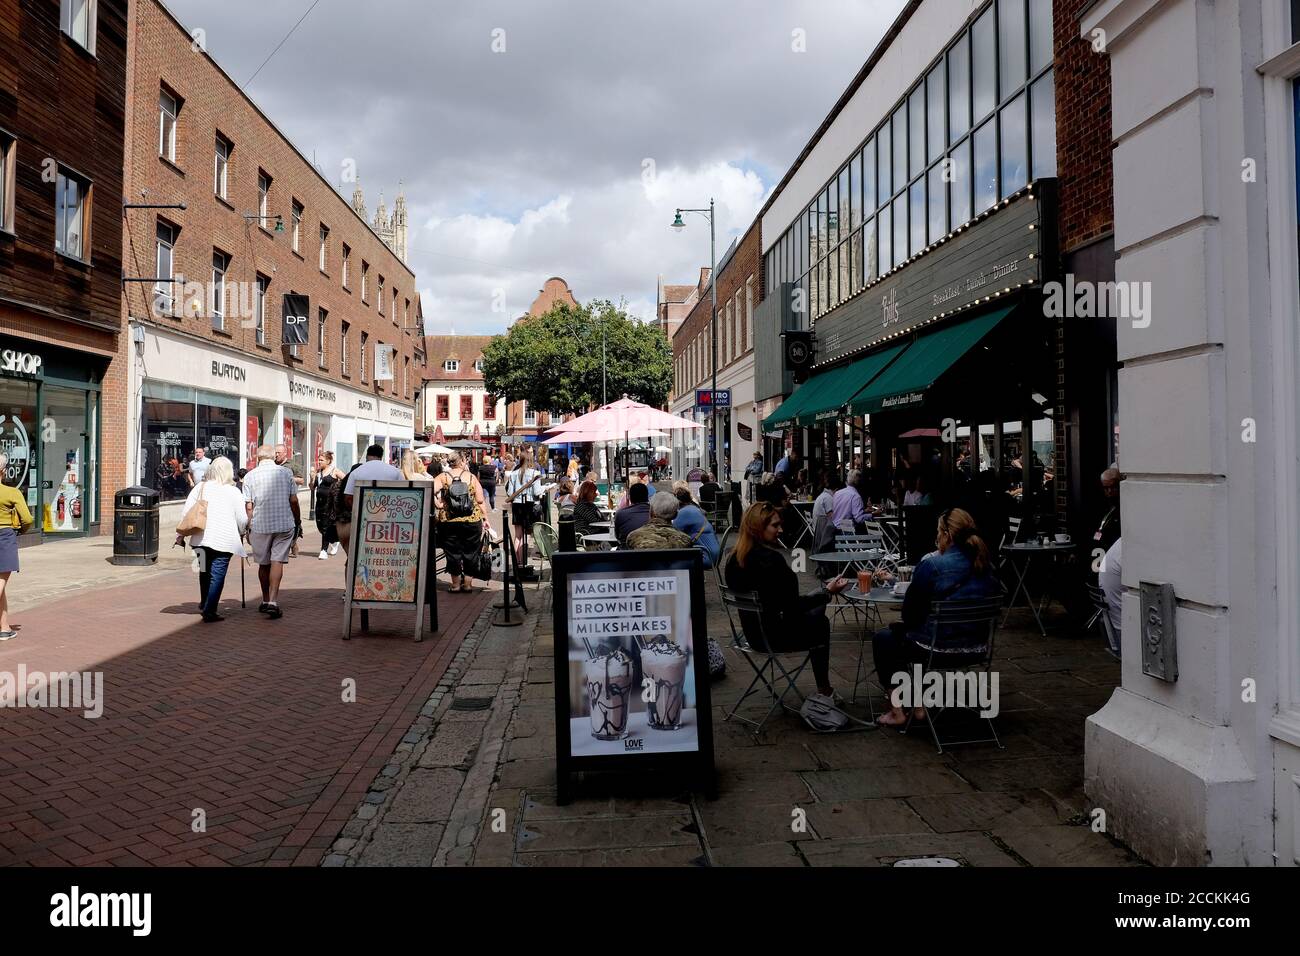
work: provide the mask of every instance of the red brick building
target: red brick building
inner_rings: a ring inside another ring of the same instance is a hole
[[[258,443],[289,445],[295,473],[309,473],[317,454],[329,449],[344,469],[377,442],[394,457],[413,440],[416,421],[414,400],[424,378],[423,340],[415,275],[351,207],[347,198],[300,152],[160,3],[144,0],[132,6],[126,152],[126,193],[136,201],[161,207],[128,209],[122,243],[125,276],[128,280],[121,308],[131,333],[124,337],[121,360],[131,366],[127,445],[131,477],[173,499],[185,493],[184,465],[198,445],[248,467]],[[302,344],[283,344],[295,328]]]
[[[20,539],[23,544],[98,533],[112,524],[112,494],[125,483],[122,421],[125,417],[126,373],[119,354],[122,223],[122,153],[126,110],[127,0],[100,0],[96,3],[50,0],[0,0],[0,450],[8,456],[3,482],[22,491],[37,520],[36,532]]]

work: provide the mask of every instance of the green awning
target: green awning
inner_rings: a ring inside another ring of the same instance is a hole
[[[804,402],[796,414],[797,424],[807,426],[823,421],[837,419],[852,397],[870,383],[904,351],[905,344],[898,344],[851,363],[814,376],[801,390],[806,393]]]
[[[917,408],[924,404],[927,390],[959,359],[975,346],[1013,310],[1011,306],[968,319],[919,336],[900,356],[849,402],[851,414],[870,414],[897,408]]]
[[[762,431],[766,433],[780,429],[784,429],[794,424],[796,416],[803,405],[808,391],[808,384],[799,387],[769,416],[762,422]]]

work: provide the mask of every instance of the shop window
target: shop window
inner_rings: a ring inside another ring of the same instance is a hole
[[[836,220],[837,232],[836,241],[842,243],[855,227],[850,198],[850,173],[847,166],[839,173],[838,186],[838,210]],[[791,268],[791,279],[795,274]]]
[[[473,395],[461,395],[459,398],[459,412],[461,421],[473,420]]]
[[[1001,131],[1001,197],[1006,198],[1028,183],[1028,131],[1026,94],[1022,93],[1004,107],[1000,113]]]
[[[449,395],[436,395],[436,419],[439,421],[445,421],[449,420]]]
[[[974,25],[971,33],[972,53],[973,120],[977,122],[987,116],[996,104],[996,39],[993,7],[991,5]]]
[[[1052,3],[1029,1],[1029,59],[1031,75],[1035,75],[1053,63],[1053,18]]]
[[[239,468],[241,438],[239,400],[235,397],[199,390],[196,396],[196,421],[197,425],[196,444],[205,448],[207,457],[211,459],[222,457],[230,459],[235,469]]]
[[[880,126],[876,137],[877,149],[877,201],[882,206],[888,205],[892,192],[891,160],[892,150],[892,137],[890,125],[887,121]]]
[[[950,200],[951,208],[950,222],[952,230],[972,219],[971,140],[968,138],[954,148],[950,155],[951,165]]]
[[[998,0],[999,62],[999,77],[1000,99],[1004,100],[1025,84],[1027,65],[1027,36],[1025,0]]]
[[[909,253],[915,255],[922,251],[926,244],[926,235],[927,221],[925,187],[926,183],[924,177],[911,184],[909,196],[910,234]]]
[[[864,265],[863,284],[867,285],[875,281],[879,275],[878,253],[876,231],[876,220],[873,216],[865,223],[862,233],[864,239],[863,246],[863,257]]]
[[[876,271],[878,276],[884,276],[892,267],[892,221],[891,208],[887,205],[882,207],[877,218],[878,222],[877,235],[877,264]]]
[[[58,167],[56,187],[56,230],[55,239],[56,249],[65,255],[78,259],[87,259],[90,247],[88,240],[90,218],[88,214],[89,208],[90,181],[62,167]]]
[[[894,112],[891,122],[892,129],[891,134],[893,146],[893,190],[904,190],[907,180],[907,138],[906,105],[902,104]]]
[[[941,157],[947,145],[945,115],[946,92],[945,87],[945,62],[941,59],[928,75],[926,81],[927,135],[927,144],[926,161],[931,164]]]
[[[3,483],[24,493],[29,507],[34,513],[37,506],[40,481],[37,471],[40,430],[37,423],[36,386],[34,382],[0,377],[0,450],[8,459],[3,471]]]
[[[288,455],[285,463],[297,478],[306,478],[305,457],[307,449],[307,437],[309,433],[309,414],[306,410],[294,408],[285,408],[283,417],[282,434],[279,443],[285,444]]]
[[[908,255],[908,221],[907,198],[904,193],[893,202],[893,266],[900,266],[906,259]]]
[[[156,489],[164,501],[184,499],[190,490],[187,467],[195,446],[195,392],[193,388],[146,381],[143,387],[140,456],[140,484]]]
[[[954,143],[968,132],[971,122],[970,75],[970,60],[968,35],[964,33],[949,51],[947,62],[948,96],[949,144]]]
[[[863,148],[861,156],[862,179],[861,177],[863,218],[872,216],[877,208],[877,182],[875,148],[875,138],[871,137]]]
[[[928,193],[927,197],[928,217],[928,242],[933,243],[943,238],[947,233],[947,215],[946,200],[947,186],[943,177],[943,165],[939,164],[931,168],[928,177]]]
[[[1050,71],[1031,86],[1030,94],[1033,179],[1055,176],[1057,171],[1056,152],[1056,122],[1054,98],[1054,75]]]
[[[908,99],[909,135],[909,157],[908,172],[909,178],[917,176],[925,168],[926,148],[925,142],[926,128],[925,83],[919,83],[913,90]]]
[[[996,124],[991,120],[974,133],[974,190],[975,196],[974,213],[979,214],[992,207],[998,199],[997,179],[998,175]]]
[[[484,394],[483,399],[483,419],[489,421],[495,420],[496,416],[496,397],[491,394]]]

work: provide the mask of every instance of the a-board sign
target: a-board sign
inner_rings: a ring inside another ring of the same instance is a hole
[[[570,773],[592,770],[645,771],[676,768],[688,772],[706,792],[713,793],[713,746],[701,551],[692,549],[663,551],[564,552],[553,555],[557,779],[561,800],[567,797]]]
[[[352,534],[349,549],[344,635],[345,639],[350,636],[353,609],[408,609],[415,613],[415,640],[421,640],[427,579],[426,558],[433,545],[427,534],[433,486],[430,482],[404,481],[362,481],[355,482],[353,495]]]

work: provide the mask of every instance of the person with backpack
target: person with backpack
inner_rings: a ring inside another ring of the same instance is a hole
[[[466,466],[463,455],[458,452],[450,455],[446,467],[434,481],[434,503],[437,510],[438,542],[446,557],[446,568],[450,577],[450,592],[455,593],[472,593],[473,589],[468,583],[470,571],[475,567],[481,547],[486,524],[487,508],[482,486],[474,470]]]

